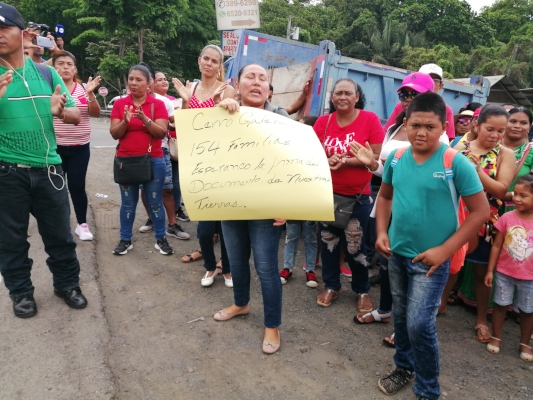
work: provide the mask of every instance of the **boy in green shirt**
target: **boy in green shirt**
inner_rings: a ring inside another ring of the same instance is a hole
[[[57,117],[66,123],[79,124],[80,113],[57,72],[50,67],[37,67],[31,59],[23,57],[23,44],[31,39],[25,27],[24,21],[17,9],[0,1],[0,227],[0,271],[13,303],[13,311],[17,317],[26,318],[36,315],[37,306],[33,296],[34,290],[30,277],[33,261],[28,256],[29,244],[27,240],[27,231],[30,212],[36,219],[48,257],[47,264],[53,275],[54,293],[73,308],[84,308],[88,304],[79,286],[80,267],[75,250],[76,246],[70,231],[70,207],[61,166],[61,160],[56,151],[56,142],[52,117]]]
[[[438,399],[440,395],[439,376],[439,354],[435,322],[441,295],[448,278],[450,257],[463,246],[488,217],[488,204],[479,178],[472,163],[459,153],[454,156],[452,165],[453,181],[457,192],[463,199],[470,213],[461,226],[457,230],[457,214],[444,166],[444,153],[448,147],[438,140],[447,127],[445,103],[438,94],[427,92],[416,96],[408,107],[404,123],[411,146],[391,165],[396,152],[390,154],[385,164],[382,184],[376,205],[377,233],[376,249],[389,260],[389,272],[394,308],[394,322],[396,353],[394,357],[396,369],[378,381],[379,388],[386,394],[394,394],[417,375],[413,389],[418,399]]]

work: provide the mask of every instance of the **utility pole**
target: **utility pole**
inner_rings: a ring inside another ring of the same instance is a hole
[[[291,38],[292,30],[291,21],[293,16],[291,15],[288,16],[288,20],[287,31],[286,38],[289,39]]]
[[[520,46],[519,44],[516,44],[513,51],[508,69],[507,68],[506,76],[509,77],[510,77],[512,67],[515,61],[517,54],[518,50]]]

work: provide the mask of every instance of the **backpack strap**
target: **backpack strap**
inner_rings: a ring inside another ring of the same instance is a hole
[[[50,86],[52,90],[53,91],[54,91],[52,75],[52,73],[50,69],[47,65],[44,64],[34,63],[35,66],[38,71],[43,78]]]
[[[409,147],[408,145],[407,147],[403,147],[396,149],[393,160],[392,159],[390,166],[392,167],[390,168],[395,168],[399,160],[405,152]]]
[[[457,228],[459,228],[461,222],[459,215],[459,207],[460,197],[457,192],[453,179],[454,176],[452,168],[454,158],[458,152],[457,150],[448,147],[445,151],[443,156],[443,160],[445,171],[445,176],[447,181],[449,185],[452,202],[454,206],[455,214],[457,217]]]

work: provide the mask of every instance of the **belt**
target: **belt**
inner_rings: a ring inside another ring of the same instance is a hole
[[[28,165],[20,164],[16,164],[17,167],[21,168],[25,168],[30,169],[35,167],[33,167]]]

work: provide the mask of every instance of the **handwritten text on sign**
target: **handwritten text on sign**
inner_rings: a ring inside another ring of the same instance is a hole
[[[324,151],[312,128],[274,113],[255,108],[241,107],[239,112],[232,115],[220,108],[177,110],[175,116],[179,146],[180,182],[183,199],[192,220],[237,220],[278,218],[302,220],[333,220],[333,194],[330,171]]]

